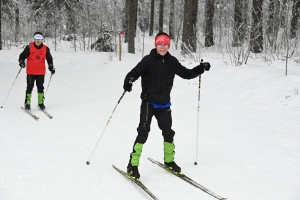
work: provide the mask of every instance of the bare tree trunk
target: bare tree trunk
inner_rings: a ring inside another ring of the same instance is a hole
[[[164,9],[164,0],[160,0],[160,4],[159,15],[159,32],[163,32],[163,23]]]
[[[275,9],[274,14],[275,15],[274,22],[274,35],[273,50],[275,53],[277,46],[276,48],[276,43],[278,35],[278,33],[280,29],[280,0],[274,0],[274,5]]]
[[[154,20],[154,0],[151,0],[151,7],[150,20],[149,35],[150,36],[154,35],[153,34]]]
[[[274,23],[275,15],[275,1],[273,0],[271,0],[269,4],[269,18],[267,26],[266,33],[270,35],[274,35],[274,30],[275,26],[274,28],[275,22]]]
[[[251,52],[256,53],[261,53],[263,50],[263,39],[262,20],[262,8],[263,0],[253,0],[252,15],[253,20],[251,33],[250,48]]]
[[[55,0],[54,3],[54,28],[55,36],[54,34],[55,40],[55,44],[54,49],[56,52],[57,48],[57,30],[56,23],[57,25],[56,16],[57,12],[56,14],[57,8],[57,0]]]
[[[287,7],[286,9],[287,5],[287,0],[282,0],[281,3],[282,1],[281,8],[281,12],[280,21],[281,19],[280,23],[280,27],[283,28],[285,27],[285,23],[286,21],[285,16],[286,18],[286,13]]]
[[[184,54],[188,53],[189,52],[196,52],[197,47],[196,36],[196,26],[197,18],[198,4],[198,0],[185,0],[184,7],[184,18],[183,27],[182,38],[181,53]]]
[[[137,5],[135,0],[133,1],[127,1],[130,3],[127,5],[129,9],[129,16],[128,16],[130,20],[128,20],[128,53],[135,53],[135,37],[134,37],[136,28],[135,30],[136,25],[135,20],[137,16],[136,15],[136,9]]]
[[[276,11],[280,8],[275,7],[280,5],[278,4],[277,6],[277,1],[279,0],[271,0],[269,3],[269,10],[268,15],[269,13],[267,26],[266,33],[265,37],[267,38],[266,42],[269,43],[269,44],[271,48],[266,48],[269,49],[272,53],[274,49],[274,46],[276,39],[278,29],[276,28],[277,22],[275,21],[279,18],[275,15],[279,13]]]
[[[177,50],[179,45],[181,46],[181,43],[179,44],[179,39],[181,38],[182,34],[182,29],[184,17],[184,1],[182,0],[179,1],[174,1],[174,24],[173,29],[174,29],[173,36],[173,40],[175,45],[175,49]],[[176,2],[176,5],[175,3]]]
[[[249,6],[249,0],[243,0],[243,6],[242,13],[243,17],[242,18],[243,28],[242,33],[242,37],[244,41],[248,38],[249,39],[248,35],[249,31],[248,32],[249,28],[248,27],[250,23]]]
[[[197,23],[198,4],[198,0],[192,0],[192,4],[191,17],[191,25],[190,29],[191,27],[190,33],[191,35],[190,40],[191,50],[192,52],[196,52],[197,48],[197,39],[196,35],[197,33],[196,29]]]
[[[19,21],[20,23],[19,17],[20,13],[19,15],[19,10],[18,5],[16,5],[15,14],[16,14],[15,19],[15,35],[14,33],[15,37],[15,42],[17,43],[19,39],[19,34],[20,30],[19,29],[19,23],[20,25]]]
[[[75,25],[73,13],[74,13],[72,8],[70,4],[68,3],[70,2],[65,1],[65,5],[67,12],[67,17],[68,15],[67,19],[68,19],[66,24],[67,26],[66,31],[67,29],[67,34],[71,34],[75,32]]]
[[[130,0],[126,0],[125,2],[124,9],[125,10],[124,13],[125,14],[124,19],[123,27],[126,33],[125,36],[124,43],[128,43],[128,35],[129,37],[128,33],[129,29],[128,31],[129,23],[130,9],[129,5],[130,7]]]
[[[300,0],[294,0],[293,8],[292,11],[292,15],[290,31],[290,39],[292,39],[296,37],[297,30],[299,26],[298,23],[299,23],[298,21],[300,13]]]
[[[235,47],[241,46],[242,42],[243,42],[242,33],[243,26],[242,19],[242,3],[244,3],[240,0],[235,0],[234,13],[234,17],[233,34],[233,39],[232,46]]]
[[[170,0],[170,11],[169,26],[169,35],[171,39],[174,39],[174,0]]]
[[[182,40],[181,49],[181,53],[184,54],[188,53],[190,45],[189,42],[191,26],[191,14],[192,4],[192,0],[185,0],[184,7],[184,19],[183,23]]]
[[[135,15],[134,21],[135,25],[134,26],[134,36],[136,37],[137,23],[138,8],[138,0],[134,0],[136,1],[135,4],[135,10],[134,17]]]
[[[2,33],[1,35],[2,31],[2,0],[0,0],[0,50],[2,50]]]
[[[214,36],[213,27],[214,9],[214,0],[206,0],[205,15],[206,15],[205,24],[206,22],[205,29],[205,47],[209,47],[214,45]]]

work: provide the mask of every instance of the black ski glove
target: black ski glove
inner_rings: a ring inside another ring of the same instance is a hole
[[[195,72],[199,75],[199,74],[203,74],[205,70],[203,65],[199,64],[201,65],[199,65],[194,68]]]
[[[211,66],[209,62],[203,62],[205,63],[200,63],[201,66],[201,64],[205,66],[204,67],[205,71],[209,71]]]
[[[52,75],[55,74],[55,69],[53,65],[54,64],[49,64],[48,66],[49,72],[50,70]]]
[[[19,65],[21,68],[25,68],[25,61],[23,60],[19,60]]]
[[[132,91],[132,85],[134,78],[132,77],[128,78],[127,76],[124,81],[124,83],[123,87],[125,91],[130,92]]]
[[[51,69],[53,70],[50,70],[52,75],[56,74],[55,73],[55,69]]]
[[[200,63],[200,65],[199,65],[194,68],[197,74],[203,74],[205,70],[206,71],[209,71],[210,69],[210,63],[206,62],[204,63]]]

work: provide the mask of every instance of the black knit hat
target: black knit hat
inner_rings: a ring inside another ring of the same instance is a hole
[[[38,31],[34,33],[34,36],[38,34],[42,35],[43,37],[43,33],[39,31]]]

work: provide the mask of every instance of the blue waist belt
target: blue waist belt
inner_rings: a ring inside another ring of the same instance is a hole
[[[171,106],[172,105],[171,102],[169,102],[165,104],[158,104],[153,102],[149,102],[149,104],[150,104],[155,108],[167,108]]]

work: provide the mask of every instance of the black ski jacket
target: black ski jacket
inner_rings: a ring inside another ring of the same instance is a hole
[[[159,104],[165,104],[170,102],[170,95],[174,80],[175,74],[179,76],[184,79],[191,79],[197,77],[198,75],[196,72],[195,68],[191,69],[188,69],[180,64],[178,60],[168,52],[167,52],[165,56],[162,56],[158,54],[155,48],[151,50],[150,54],[145,56],[125,77],[129,80],[132,76],[134,81],[141,77],[141,82],[142,88],[141,99]]]

